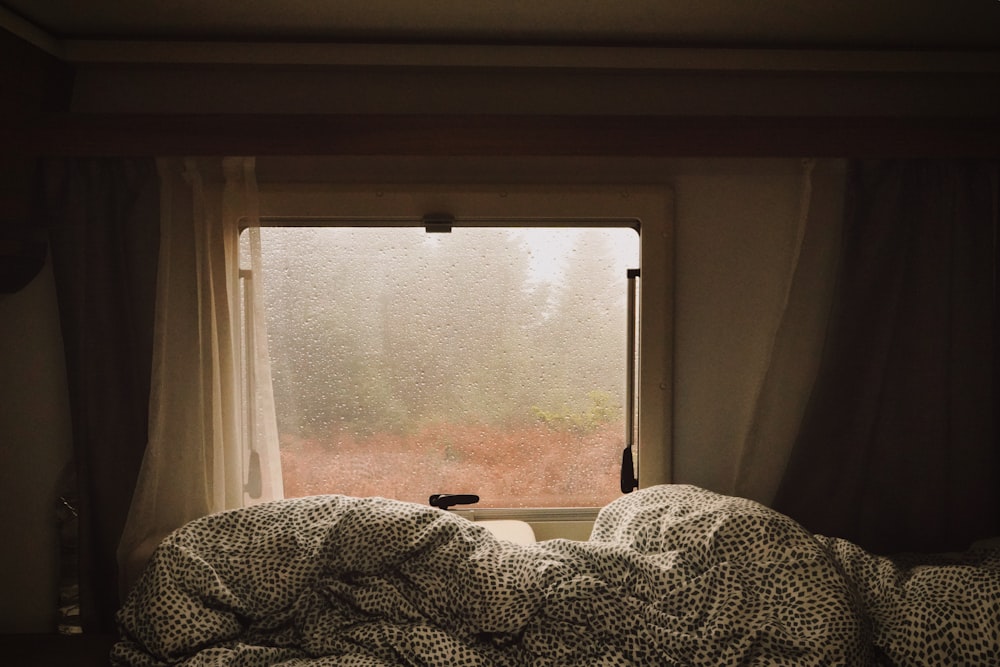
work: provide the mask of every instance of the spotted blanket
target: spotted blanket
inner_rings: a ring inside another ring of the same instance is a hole
[[[664,665],[747,666],[867,665],[892,658],[899,665],[923,665],[919,634],[937,628],[950,608],[942,602],[929,617],[915,612],[897,628],[877,615],[904,618],[912,601],[890,593],[907,585],[901,571],[843,542],[814,537],[790,519],[753,502],[675,484],[637,491],[602,509],[589,541],[550,540],[527,546],[498,540],[489,531],[449,512],[385,499],[324,496],[285,500],[209,516],[182,527],[161,544],[118,616],[122,639],[111,652],[113,665],[278,666],[290,667],[419,665],[428,666]],[[1000,576],[994,560],[992,570],[977,564],[979,594],[993,614],[975,622],[997,628]],[[947,664],[998,664],[995,631],[962,654],[952,646]],[[961,615],[922,647],[952,645],[971,627]]]

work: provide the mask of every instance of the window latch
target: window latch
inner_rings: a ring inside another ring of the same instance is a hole
[[[450,233],[455,222],[454,216],[449,213],[427,213],[422,218],[426,233]]]
[[[461,505],[478,503],[480,499],[478,495],[470,494],[434,494],[429,497],[429,503],[432,507],[436,507],[442,509],[448,509],[454,505]]]

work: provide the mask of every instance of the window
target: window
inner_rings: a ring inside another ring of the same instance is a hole
[[[432,493],[476,493],[482,498],[475,508],[504,508],[516,515],[530,508],[600,507],[619,495],[619,477],[627,426],[627,269],[638,269],[654,235],[653,246],[666,247],[665,205],[655,217],[649,209],[664,204],[662,195],[649,198],[638,217],[629,193],[550,192],[515,189],[481,192],[401,190],[340,191],[323,187],[286,187],[272,191],[262,187],[261,281],[266,316],[285,494],[338,493],[385,496],[424,503]],[[640,473],[645,458],[662,459],[662,446],[639,447]],[[641,418],[653,401],[639,399],[637,431],[648,437]],[[644,314],[637,330],[641,335],[662,318]],[[656,387],[661,412],[668,385],[662,372]],[[600,201],[586,216],[582,200]],[[640,295],[637,310],[645,310],[651,300]]]

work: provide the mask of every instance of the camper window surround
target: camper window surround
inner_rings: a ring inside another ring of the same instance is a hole
[[[465,186],[335,186],[313,183],[259,183],[259,223],[260,227],[423,227],[427,233],[451,231],[453,227],[593,228],[614,227],[633,228],[639,235],[640,288],[635,297],[639,317],[635,321],[636,342],[634,435],[635,471],[642,487],[671,481],[671,438],[673,307],[673,194],[667,186],[545,186],[505,185]],[[596,516],[598,501],[591,507],[465,507],[454,508],[473,519],[518,519],[547,522],[589,522]],[[432,488],[429,492],[475,492],[475,480],[456,480],[456,488]],[[642,347],[642,340],[658,340],[666,344]],[[242,220],[242,227],[252,226],[251,220]],[[326,492],[337,493],[336,483]],[[614,456],[621,451],[610,444]],[[622,289],[627,285],[623,274]]]

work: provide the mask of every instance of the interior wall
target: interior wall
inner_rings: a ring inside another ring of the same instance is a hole
[[[0,633],[50,632],[55,628],[58,596],[59,542],[57,504],[71,466],[72,433],[65,365],[53,273],[48,264],[28,286],[14,294],[0,294],[0,408],[0,523],[4,528],[4,538],[0,543],[0,590],[4,590],[0,611]]]

